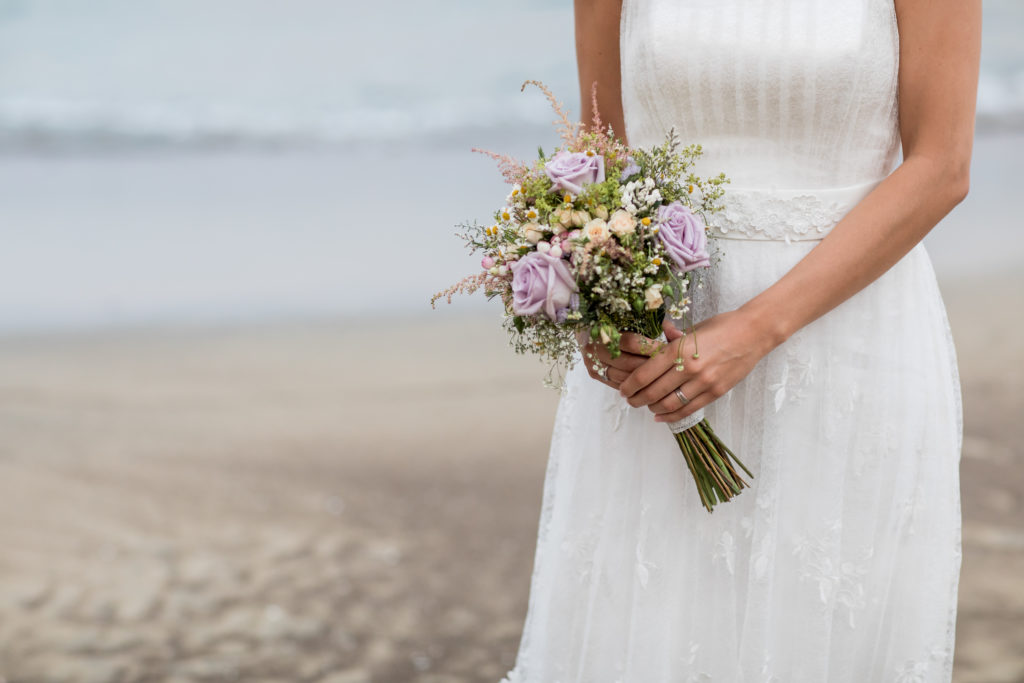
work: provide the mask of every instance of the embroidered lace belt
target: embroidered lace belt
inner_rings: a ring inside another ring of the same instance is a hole
[[[821,240],[845,215],[883,179],[879,179],[864,183],[842,187],[801,190],[758,188],[734,188],[727,184],[722,202],[724,209],[709,216],[708,234],[713,237],[735,239],[786,241]]]

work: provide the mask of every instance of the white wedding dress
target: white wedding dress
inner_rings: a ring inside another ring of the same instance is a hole
[[[762,360],[748,377],[706,409],[710,424],[755,474],[750,487],[709,514],[701,505],[691,476],[666,425],[655,423],[647,408],[633,409],[613,390],[588,377],[582,362],[568,375],[551,442],[526,621],[515,666],[503,680],[512,683],[947,683],[951,678],[961,545],[959,470],[962,422],[956,358],[942,300],[927,252],[920,244],[876,282],[802,330]],[[684,143],[701,142],[705,151],[696,172],[729,175],[724,211],[710,228],[722,260],[707,274],[707,287],[694,293],[698,319],[738,307],[786,273],[897,164],[900,140],[897,124],[898,33],[892,0],[624,0],[621,21],[622,93],[627,137],[631,145],[656,145],[674,125]]]

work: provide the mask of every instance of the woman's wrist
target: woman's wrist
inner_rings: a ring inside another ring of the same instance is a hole
[[[795,331],[778,312],[763,301],[756,297],[739,308],[736,312],[743,316],[747,323],[754,331],[756,338],[763,343],[763,350],[765,355],[784,343]]]

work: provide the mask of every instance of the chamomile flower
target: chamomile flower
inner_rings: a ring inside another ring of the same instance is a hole
[[[506,199],[507,204],[515,204],[525,200],[520,184],[515,184]]]
[[[528,207],[524,213],[526,220],[530,222],[534,222],[538,219],[539,215],[538,211],[533,207]]]
[[[504,222],[508,223],[513,221],[514,213],[512,207],[504,207],[498,211],[498,219],[500,222]]]

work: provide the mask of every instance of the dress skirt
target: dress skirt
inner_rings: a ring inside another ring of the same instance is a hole
[[[503,680],[507,683],[946,683],[951,679],[961,546],[959,467],[962,427],[959,379],[950,329],[928,253],[920,244],[878,280],[800,331],[764,358],[744,380],[706,409],[707,420],[755,476],[741,495],[706,512],[673,435],[644,408],[631,408],[616,391],[590,378],[581,361],[569,372],[555,423],[545,481],[528,610],[515,668]],[[780,278],[818,243],[815,239],[763,239],[730,234],[716,241],[719,259],[694,295],[697,319],[737,308]]]

